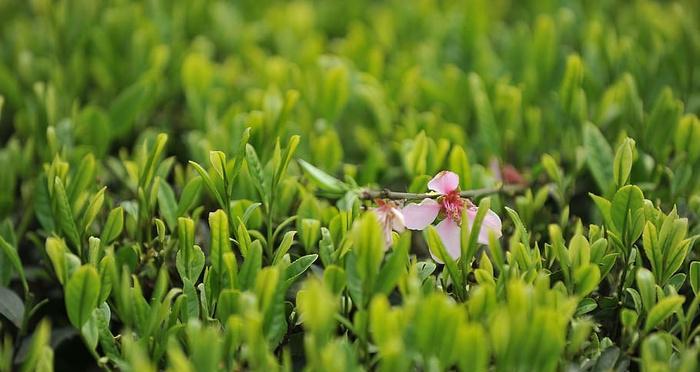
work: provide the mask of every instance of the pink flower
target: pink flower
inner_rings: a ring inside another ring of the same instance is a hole
[[[429,225],[440,215],[445,217],[437,224],[436,229],[449,255],[455,260],[460,257],[461,251],[460,227],[463,212],[466,208],[467,223],[471,226],[476,216],[478,208],[469,200],[460,197],[459,188],[459,175],[449,171],[441,171],[428,184],[428,188],[440,195],[436,200],[427,197],[419,204],[411,203],[402,209],[403,216],[406,228],[413,230],[423,230]],[[490,210],[486,214],[479,232],[478,242],[482,244],[488,244],[489,232],[493,232],[497,238],[501,238],[501,221],[497,214]],[[433,255],[434,260],[441,262],[438,258]]]
[[[400,233],[405,230],[404,218],[401,212],[393,201],[378,199],[375,201],[378,206],[372,210],[377,216],[382,228],[385,241],[385,249],[388,249],[393,243],[392,230]]]

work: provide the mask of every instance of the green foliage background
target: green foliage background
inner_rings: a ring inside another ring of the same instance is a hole
[[[627,370],[698,370],[700,271],[696,241],[700,228],[700,8],[696,1],[509,1],[505,0],[327,1],[179,1],[0,0],[0,371],[70,369],[88,366],[124,370],[363,370]],[[504,222],[504,238],[477,248],[464,228],[462,259],[437,266],[427,253],[443,250],[435,232],[401,234],[386,253],[380,229],[362,195],[365,188],[423,192],[430,177],[445,168],[460,174],[462,190],[497,186],[519,174],[521,189],[474,201],[497,212]]]

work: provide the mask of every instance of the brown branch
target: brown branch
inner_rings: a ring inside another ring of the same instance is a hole
[[[365,189],[359,193],[360,199],[367,200],[381,199],[402,200],[413,200],[429,198],[433,199],[442,196],[437,193],[415,193],[397,192],[386,189],[382,190],[375,190]],[[460,192],[460,196],[464,198],[472,198],[487,195],[499,193],[513,194],[524,189],[524,187],[520,185],[501,185],[495,187],[467,190]]]

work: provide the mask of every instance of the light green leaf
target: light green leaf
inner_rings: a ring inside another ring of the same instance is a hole
[[[255,282],[255,279],[262,266],[262,245],[257,240],[251,244],[247,255],[244,260],[239,272],[239,285],[242,290],[250,289]]]
[[[634,158],[635,141],[630,138],[626,138],[624,142],[618,147],[614,160],[614,166],[613,170],[615,182],[618,187],[622,187],[628,183]]]
[[[652,308],[647,317],[644,329],[646,333],[653,329],[679,309],[685,300],[684,296],[674,295],[665,298],[661,300]]]
[[[265,205],[269,204],[268,203],[268,191],[267,186],[265,178],[265,173],[257,154],[253,146],[249,144],[246,144],[245,151],[246,156],[246,160],[248,167],[249,172],[252,177],[255,186],[258,192],[259,196]]]
[[[594,264],[587,264],[574,270],[574,277],[576,285],[576,293],[582,297],[587,295],[595,289],[600,281],[600,272],[598,266]]]
[[[20,260],[20,258],[16,249],[8,243],[5,240],[1,235],[0,238],[0,251],[9,261],[13,268],[19,276],[23,286],[24,291],[28,292],[29,289],[25,275],[24,269]]]
[[[224,211],[219,209],[209,215],[209,222],[211,234],[211,247],[210,256],[212,267],[217,275],[222,279],[224,272],[224,255],[232,251],[230,246],[229,225],[227,216]]]
[[[329,175],[323,171],[301,159],[297,159],[298,162],[309,179],[319,188],[324,191],[335,194],[343,194],[349,189],[348,186],[336,178]]]
[[[700,261],[695,261],[690,264],[689,274],[690,272],[690,284],[694,294],[698,297],[700,290]]]
[[[107,188],[106,186],[101,189],[93,196],[84,213],[80,225],[82,229],[81,231],[83,234],[87,232],[101,209],[104,201],[104,195]]]
[[[583,140],[586,153],[587,164],[590,171],[600,190],[604,194],[608,194],[612,189],[612,181],[614,180],[613,169],[613,155],[612,150],[606,139],[595,125],[589,122],[585,122],[583,132]]]
[[[395,286],[401,275],[405,273],[406,271],[409,260],[408,252],[410,248],[411,240],[411,233],[403,233],[399,238],[390,254],[382,266],[377,279],[374,292],[377,293],[383,293],[388,295]]]
[[[202,177],[194,177],[184,187],[180,196],[180,200],[177,206],[176,217],[180,217],[184,215],[189,210],[194,207],[197,202],[202,185]]]
[[[148,186],[152,180],[155,174],[158,164],[159,159],[165,148],[168,138],[167,134],[161,133],[156,137],[156,139],[150,154],[147,159],[145,164],[141,170],[141,173],[139,179],[139,186],[144,188]]]
[[[286,269],[285,276],[287,285],[290,285],[310,267],[315,262],[318,257],[318,254],[309,254],[311,255],[306,255],[299,258],[290,264]]]
[[[117,207],[110,211],[106,222],[104,226],[101,234],[100,239],[103,245],[108,245],[118,237],[121,233],[123,229],[124,225],[124,211],[122,207]]]
[[[87,322],[93,311],[97,307],[100,291],[100,280],[96,269],[90,265],[83,265],[75,271],[68,281],[65,291],[65,304],[70,322],[74,326],[79,329]]]
[[[160,214],[165,220],[171,230],[175,229],[177,214],[177,203],[174,192],[167,181],[163,179],[159,179],[158,194],[158,203]]]
[[[55,211],[54,217],[57,222],[59,228],[77,251],[80,254],[82,247],[80,243],[80,235],[78,232],[73,215],[73,213],[69,203],[63,183],[59,177],[54,178],[54,187],[53,200]]]
[[[297,231],[288,231],[283,237],[281,242],[277,249],[273,260],[273,264],[277,264],[282,258],[289,250],[294,242],[294,237]]]
[[[636,280],[639,291],[644,309],[648,312],[653,307],[656,302],[656,288],[655,284],[654,275],[648,270],[644,268],[637,269]]]
[[[72,176],[69,183],[66,188],[66,192],[68,199],[70,205],[74,207],[81,193],[91,184],[95,182],[95,156],[91,153],[87,153],[83,158],[78,169],[76,171]]]
[[[645,224],[644,205],[644,199],[642,191],[636,186],[632,185],[627,185],[618,190],[615,194],[611,206],[611,218],[613,223],[623,240],[626,247],[630,247],[641,235]]]
[[[218,203],[221,208],[227,208],[226,204],[221,194],[216,186],[214,182],[209,175],[206,170],[203,169],[198,163],[191,161],[189,163],[198,173],[201,177],[210,193],[215,199]]]
[[[134,83],[125,89],[113,100],[109,110],[110,127],[116,137],[121,137],[129,133],[133,126],[135,119],[142,113],[150,99],[152,90],[154,85],[144,80],[139,80]]]
[[[273,189],[280,182],[286,171],[290,161],[292,157],[295,152],[301,138],[297,135],[294,135],[290,137],[286,150],[282,156],[281,161],[278,167],[275,172],[273,179]]]

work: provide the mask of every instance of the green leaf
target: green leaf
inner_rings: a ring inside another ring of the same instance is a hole
[[[490,200],[488,197],[481,200],[479,204],[476,216],[475,216],[471,226],[467,223],[461,224],[460,231],[461,253],[460,259],[464,268],[468,267],[477,251],[478,247],[478,238],[483,221],[490,208]],[[468,219],[466,209],[462,215],[462,220],[467,221]]]
[[[189,210],[194,207],[197,202],[202,185],[202,177],[194,177],[186,184],[182,191],[175,215],[179,217],[183,216]]]
[[[614,160],[614,166],[613,170],[615,182],[618,187],[621,187],[628,184],[634,158],[635,141],[630,138],[626,138],[624,142],[618,147]]]
[[[22,365],[21,372],[50,371],[53,364],[53,352],[49,346],[49,343],[51,339],[51,327],[48,319],[44,319],[39,324],[31,337],[31,344],[26,357]]]
[[[201,177],[210,193],[215,199],[219,204],[220,208],[227,208],[226,204],[222,196],[219,191],[214,182],[209,175],[198,163],[189,160],[189,163],[198,173]]]
[[[226,155],[221,151],[209,151],[209,157],[210,163],[223,182],[228,182],[226,175]]]
[[[626,247],[630,247],[641,235],[644,228],[645,221],[644,208],[644,199],[642,191],[636,186],[632,185],[627,185],[618,190],[615,194],[611,206],[611,218],[613,223],[623,240]]]
[[[348,186],[341,181],[334,177],[333,177],[321,170],[303,160],[297,159],[298,162],[309,179],[320,189],[327,192],[335,194],[343,194],[349,190]]]
[[[164,218],[170,229],[172,230],[176,227],[177,209],[178,207],[174,192],[167,181],[163,179],[159,179],[158,194],[158,203],[160,215]]]
[[[228,219],[226,214],[222,209],[209,214],[209,222],[211,234],[211,247],[210,256],[212,267],[217,275],[221,278],[223,276],[225,268],[223,255],[232,252],[230,244],[229,227]]]
[[[25,293],[28,293],[29,290],[23,267],[20,258],[16,249],[8,243],[5,240],[1,235],[0,237],[0,251],[9,261],[12,266],[19,276]]]
[[[193,259],[193,251],[195,230],[194,226],[194,222],[192,219],[182,217],[178,219],[178,228],[177,232],[178,242],[178,251],[176,255],[176,267],[181,278],[189,278],[191,274],[188,265]]]
[[[388,294],[392,291],[400,277],[405,273],[409,260],[408,250],[410,249],[411,239],[411,233],[405,233],[400,236],[391,253],[386,260],[379,273],[375,287],[374,292]]]
[[[656,288],[655,284],[654,275],[648,270],[644,268],[637,269],[636,280],[637,284],[644,308],[648,312],[653,307],[656,302]]]
[[[63,240],[55,237],[49,237],[45,244],[46,250],[60,284],[64,285],[67,280],[68,274],[67,276],[66,259],[65,255],[67,249]]]
[[[262,246],[259,241],[255,240],[251,245],[247,255],[244,260],[239,272],[239,285],[242,290],[250,289],[254,285],[257,274],[260,270],[262,265]]]
[[[321,221],[316,219],[308,218],[303,218],[301,221],[300,237],[306,252],[311,252],[315,246],[319,238],[321,225]]]
[[[59,177],[55,177],[54,182],[54,191],[53,195],[54,199],[55,216],[54,217],[57,222],[59,228],[80,255],[82,248],[80,241],[80,235],[78,232],[73,215],[73,213],[69,203],[63,183]]]
[[[189,259],[184,258],[187,251],[179,250],[176,255],[176,265],[178,272],[181,276],[182,279],[189,279],[194,282],[198,279],[205,265],[205,256],[199,245],[193,245],[189,252]]]
[[[561,181],[561,177],[562,178],[560,169],[556,161],[552,156],[548,154],[544,154],[541,158],[541,163],[547,174],[552,181],[557,183]]]
[[[700,290],[700,261],[691,262],[689,272],[690,280],[690,284],[694,294],[698,297]]]
[[[378,274],[382,259],[384,255],[384,240],[376,213],[365,213],[354,223],[351,234],[353,247],[352,248],[357,258],[356,265],[356,270],[363,287],[363,295],[371,295],[370,291],[374,289],[375,284],[375,280]]]
[[[273,261],[273,265],[279,263],[282,258],[289,250],[293,244],[294,238],[296,231],[288,231],[283,237],[281,242],[275,253]]]
[[[448,272],[454,283],[462,283],[462,272],[458,270],[456,263],[448,254],[437,231],[434,226],[430,225],[425,231],[426,239],[429,248],[432,254],[439,260],[446,265]],[[464,288],[459,284],[454,287],[459,297],[464,297]]]
[[[589,193],[590,198],[591,197],[601,213],[605,225],[610,227],[614,227],[611,216],[611,210],[612,206],[610,201],[604,198],[591,193]]]
[[[90,184],[95,182],[95,156],[91,153],[84,156],[77,171],[72,176],[70,182],[67,186],[66,191],[70,205],[75,206],[77,200],[80,195]]]
[[[167,142],[168,138],[166,134],[162,133],[157,136],[154,144],[150,154],[146,160],[145,164],[141,170],[138,186],[146,188],[150,184],[155,174],[156,170],[158,166],[158,162]]]
[[[591,298],[585,298],[580,301],[575,314],[577,316],[581,316],[590,312],[597,308],[597,303]]]
[[[286,284],[289,286],[301,275],[315,262],[318,257],[318,254],[309,254],[311,255],[306,255],[299,258],[290,264],[286,269],[285,276],[286,280]]]
[[[267,194],[269,191],[267,187],[264,170],[262,166],[255,150],[253,146],[247,143],[245,148],[246,152],[246,160],[248,167],[249,172],[253,179],[255,187],[258,192],[259,196],[265,205],[269,205],[268,200],[269,195]]]
[[[93,311],[97,307],[100,291],[100,281],[99,276],[95,268],[90,265],[83,265],[75,271],[68,281],[65,291],[65,304],[69,319],[72,325],[79,329],[87,322]]]
[[[37,219],[43,228],[48,231],[55,231],[55,222],[53,216],[52,204],[49,189],[48,181],[46,175],[43,174],[37,178],[33,205]]]
[[[81,232],[84,233],[88,232],[89,229],[96,217],[99,213],[102,207],[104,200],[104,195],[107,188],[106,186],[101,189],[93,196],[84,213],[80,225],[82,228]]]
[[[273,188],[275,188],[282,178],[286,172],[287,168],[292,157],[295,152],[301,138],[297,135],[294,135],[290,137],[286,150],[282,156],[281,161],[275,172],[273,179]]]
[[[585,148],[588,168],[602,193],[607,195],[612,189],[612,181],[614,180],[613,169],[613,154],[610,146],[598,128],[589,121],[584,124],[583,134],[584,150]]]
[[[216,317],[224,324],[229,317],[230,316],[235,313],[237,308],[240,295],[240,291],[233,289],[228,288],[222,290],[220,294],[217,302]]]
[[[514,223],[516,228],[520,235],[521,241],[524,246],[529,247],[530,243],[529,240],[530,239],[529,234],[525,226],[517,212],[511,208],[505,207],[506,211]]]
[[[480,75],[472,72],[468,77],[470,94],[473,100],[473,107],[476,112],[476,118],[479,138],[483,145],[482,149],[484,157],[488,158],[492,155],[501,156],[501,139],[499,133],[499,126],[496,121],[492,106]]]
[[[469,189],[472,185],[472,172],[468,157],[462,146],[455,145],[450,152],[448,160],[450,170],[451,170],[459,176],[461,189]]]
[[[638,317],[639,317],[637,313],[633,310],[625,308],[623,308],[620,314],[620,318],[624,328],[627,329],[631,329],[637,325]]]
[[[576,293],[581,297],[585,296],[591,292],[597,287],[600,280],[600,272],[598,266],[594,264],[588,264],[574,270],[574,277],[576,285]]]
[[[345,272],[341,267],[334,265],[328,265],[325,269],[323,275],[323,281],[326,287],[330,289],[335,295],[340,294],[345,287],[346,283],[347,276]]]
[[[685,300],[684,296],[676,295],[672,295],[661,300],[652,308],[647,317],[644,329],[645,332],[649,332],[679,309]]]
[[[109,117],[112,131],[117,138],[121,137],[127,134],[131,131],[134,122],[140,113],[142,113],[150,99],[152,90],[155,86],[149,82],[144,80],[139,80],[125,89],[113,100],[109,110]]]
[[[99,338],[98,317],[98,313],[102,311],[100,308],[95,308],[88,319],[86,323],[81,327],[80,332],[83,337],[85,341],[86,346],[91,350],[95,350],[97,346]]]
[[[102,231],[100,238],[102,244],[106,246],[116,239],[121,233],[123,229],[124,225],[124,211],[122,207],[118,207],[111,210]]]
[[[19,329],[21,328],[23,321],[25,310],[24,304],[18,295],[6,287],[0,287],[0,314],[7,318],[11,322]]]

